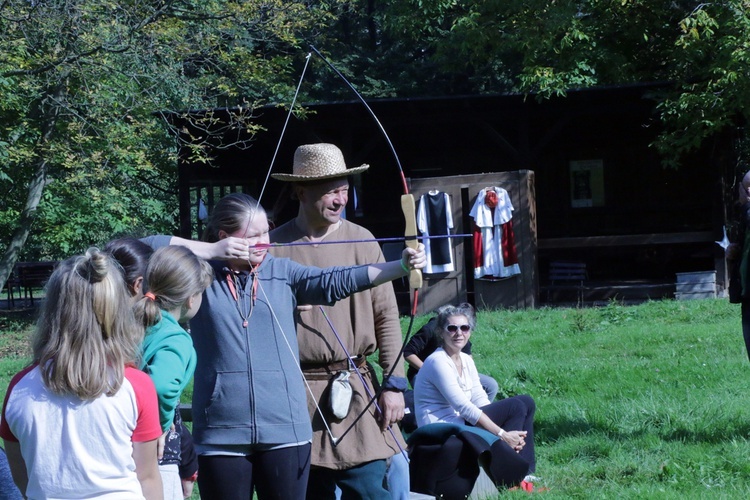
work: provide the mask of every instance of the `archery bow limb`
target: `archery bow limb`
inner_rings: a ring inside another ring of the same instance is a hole
[[[364,98],[340,71],[320,52],[311,44],[310,49],[328,65],[352,91],[363,105],[379,128],[391,151],[399,171],[404,193],[401,198],[401,204],[405,219],[405,233],[407,246],[417,249],[418,241],[410,236],[417,235],[415,202],[412,194],[410,194],[403,169],[400,160],[393,144],[380,121]],[[410,286],[413,290],[413,298],[409,326],[401,348],[388,373],[383,375],[383,384],[356,418],[338,439],[339,443],[352,429],[356,423],[360,420],[367,410],[380,396],[385,388],[385,384],[392,375],[402,355],[407,342],[411,335],[418,304],[418,292],[422,285],[422,275],[420,270],[414,270],[410,272],[409,279]]]
[[[412,194],[410,194],[403,169],[400,160],[393,144],[379,119],[364,98],[342,73],[314,46],[310,44],[310,49],[348,86],[364,106],[371,116],[379,128],[391,151],[399,171],[403,189],[403,194],[401,198],[401,204],[405,219],[406,226],[405,231],[406,237],[417,234],[415,202]],[[415,291],[414,295],[413,314],[416,314],[418,290],[422,285],[422,278],[421,271],[417,270],[410,271],[409,279],[411,288]],[[412,248],[417,248],[418,244],[417,239],[411,240],[407,238],[406,245]]]
[[[413,195],[408,193],[401,196],[401,206],[405,221],[405,234],[406,238],[405,245],[416,250],[419,243],[416,237],[410,239],[409,235],[416,235],[417,232],[415,201]],[[410,288],[416,290],[422,288],[422,274],[420,270],[415,269],[410,271],[409,278]]]
[[[371,400],[375,401],[375,396],[370,389],[361,372],[354,362],[344,343],[327,314],[322,306],[318,306],[321,313],[331,329],[344,352],[351,368],[357,375],[366,393]],[[408,463],[409,459],[408,455],[399,442],[393,430],[392,426],[388,422],[387,428],[395,443]],[[385,415],[378,403],[374,402],[375,408],[384,420]],[[338,440],[334,441],[334,446],[337,446]]]

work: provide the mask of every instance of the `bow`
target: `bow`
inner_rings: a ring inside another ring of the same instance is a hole
[[[417,231],[415,201],[413,195],[410,193],[402,165],[394,146],[383,126],[372,109],[363,97],[342,73],[319,51],[311,44],[310,49],[325,62],[330,69],[346,84],[364,106],[380,130],[390,149],[399,171],[403,189],[403,194],[401,198],[401,206],[405,221],[405,243],[408,247],[416,249],[419,245],[416,235]],[[365,407],[344,432],[337,439],[337,445],[344,438],[368,410],[370,406],[376,402],[386,387],[386,383],[391,376],[401,357],[412,332],[417,309],[419,289],[422,285],[422,274],[420,270],[411,270],[409,277],[409,284],[413,292],[412,307],[410,313],[410,322],[400,350],[388,373],[383,375],[383,382],[376,394],[372,395],[368,403]]]
[[[324,61],[342,80],[352,91],[367,110],[380,130],[390,149],[398,168],[404,194],[401,197],[401,206],[405,221],[405,230],[406,246],[416,249],[418,246],[418,242],[416,238],[417,231],[415,201],[413,196],[409,191],[404,171],[397,153],[393,144],[383,126],[369,105],[363,97],[342,73],[316,48],[310,44],[310,49]],[[415,291],[411,313],[412,319],[416,314],[418,295],[418,291],[422,285],[422,275],[420,270],[411,270],[409,278],[410,288]]]
[[[384,128],[375,114],[361,95],[347,79],[311,44],[310,49],[317,54],[346,84],[354,93],[366,108],[377,125],[390,148],[399,171],[404,193],[401,197],[401,206],[405,221],[405,235],[403,239],[408,247],[417,248],[418,244],[415,203],[413,195],[409,191],[404,172],[401,163],[393,145]],[[403,351],[412,331],[418,303],[418,292],[422,285],[422,276],[420,270],[411,270],[409,277],[410,287],[413,291],[413,299],[408,330],[402,346],[387,375],[383,376],[383,383],[378,391],[374,394],[368,394],[369,402],[340,437],[335,437],[330,429],[310,387],[305,378],[305,383],[309,392],[322,419],[329,437],[335,446],[339,444],[342,439],[366,413],[372,404],[376,403],[386,386],[386,382],[392,375],[401,358]],[[285,122],[264,183],[258,201],[259,205],[266,186],[289,120],[293,111],[300,88],[312,54],[308,54],[304,68]],[[281,331],[290,351],[293,352],[285,333]],[[300,372],[304,380],[304,374],[300,367]],[[355,365],[355,371],[362,377]],[[281,326],[277,318],[276,325]]]

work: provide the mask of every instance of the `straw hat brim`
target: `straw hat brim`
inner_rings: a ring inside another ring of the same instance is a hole
[[[369,168],[369,164],[364,164],[360,166],[329,174],[321,175],[299,175],[283,173],[275,173],[270,176],[277,180],[284,181],[300,182],[322,180],[339,178],[357,174],[365,171]]]

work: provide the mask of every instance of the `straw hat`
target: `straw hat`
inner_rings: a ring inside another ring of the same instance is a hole
[[[360,173],[368,169],[370,165],[364,164],[358,167],[347,169],[342,152],[336,145],[325,143],[319,143],[299,146],[295,152],[293,164],[293,174],[273,173],[272,178],[282,181],[292,181],[303,182],[338,178]]]

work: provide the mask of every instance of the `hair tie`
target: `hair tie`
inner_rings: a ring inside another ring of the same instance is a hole
[[[144,297],[153,301],[157,300],[156,299],[156,296],[151,292],[146,292],[144,295]]]

